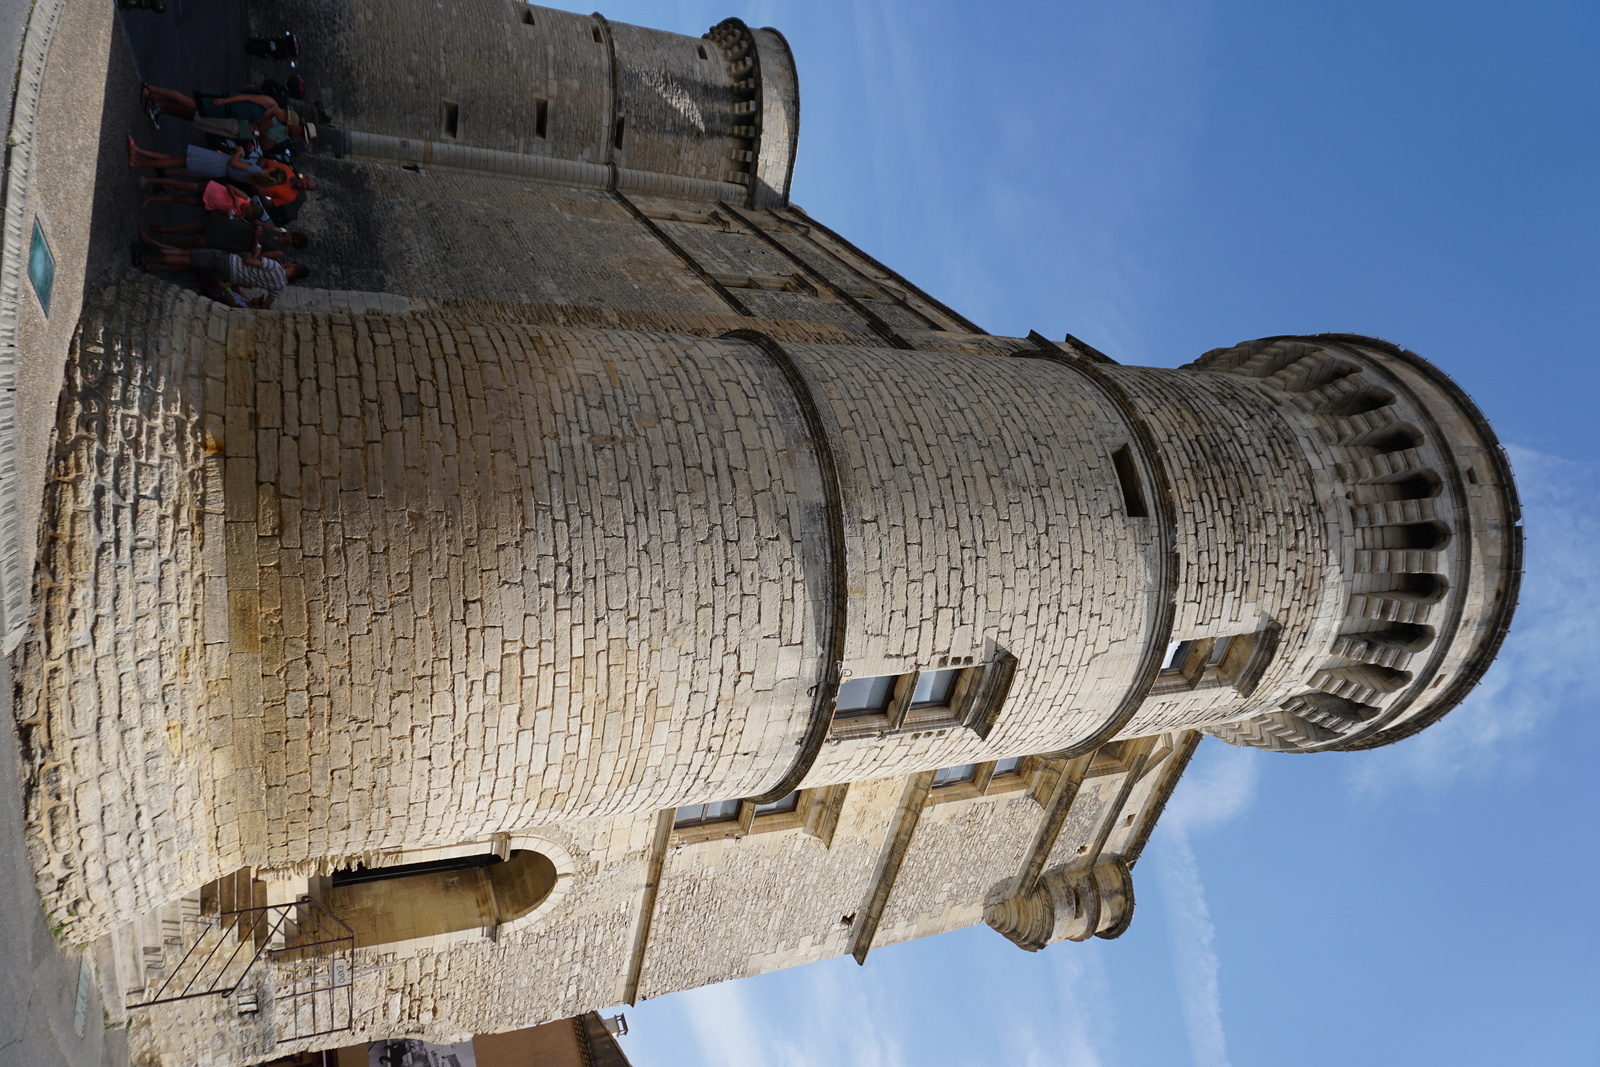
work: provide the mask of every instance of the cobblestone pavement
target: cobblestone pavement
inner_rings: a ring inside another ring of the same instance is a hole
[[[119,12],[102,97],[83,101],[103,116],[92,203],[89,208],[90,244],[85,270],[85,290],[98,289],[127,270],[127,246],[142,224],[136,185],[129,175],[122,145],[127,132],[147,146],[179,151],[193,133],[187,123],[168,121],[160,132],[153,130],[138,103],[139,80],[181,88],[236,89],[248,80],[243,44],[246,13],[244,0],[169,0],[165,15],[140,10]],[[126,1064],[129,1055],[123,1030],[106,1030],[97,985],[87,981],[78,947],[58,943],[41,911],[23,836],[17,736],[13,724],[9,664],[0,659],[0,697],[5,737],[0,743],[11,766],[0,772],[0,896],[8,905],[0,910],[0,1062],[42,1067]],[[6,60],[4,117],[10,119],[10,71],[15,63],[12,36],[20,43],[28,7],[22,4],[0,5],[19,18],[0,17],[0,59]]]

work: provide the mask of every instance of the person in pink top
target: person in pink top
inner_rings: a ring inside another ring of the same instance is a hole
[[[172,203],[201,207],[207,210],[221,212],[231,217],[254,220],[261,217],[262,206],[242,191],[217,181],[208,181],[203,184],[172,179],[140,179],[140,189],[164,188],[188,195],[151,195],[144,198],[145,206],[155,203]]]

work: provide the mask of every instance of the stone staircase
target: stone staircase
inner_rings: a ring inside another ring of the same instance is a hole
[[[94,958],[104,1001],[114,1024],[126,1021],[129,1008],[175,996],[196,995],[231,986],[255,956],[258,945],[244,943],[255,940],[261,930],[250,930],[251,920],[268,902],[268,886],[246,868],[152,911],[101,940],[94,947]],[[226,917],[228,912],[245,912],[252,918]],[[241,1012],[254,1007],[241,1002]]]
[[[113,1025],[144,1015],[153,1025],[184,1027],[195,1012],[176,1009],[186,1003],[212,1019],[223,1001],[241,1038],[267,1049],[275,1042],[345,1031],[352,1025],[350,929],[318,902],[313,878],[262,878],[247,867],[163,906],[101,940],[94,948],[95,967]]]

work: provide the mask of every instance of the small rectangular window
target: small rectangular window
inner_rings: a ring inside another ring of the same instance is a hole
[[[879,677],[851,678],[841,683],[836,700],[835,717],[841,717],[884,712],[891,701],[898,676],[877,676]]]
[[[613,142],[614,148],[618,150],[622,149],[624,145],[625,117],[619,116],[616,121]]]
[[[1205,661],[1205,668],[1209,670],[1218,667],[1222,662],[1233,639],[1232,636],[1225,636],[1214,640],[1210,652]]]
[[[598,43],[603,43],[603,38],[601,30],[597,24],[592,27],[593,42]]]
[[[1142,482],[1138,468],[1128,447],[1122,446],[1113,451],[1112,458],[1116,474],[1119,481],[1124,500],[1127,517],[1148,517],[1149,513],[1142,486]]]
[[[964,728],[985,739],[999,714],[1015,674],[1016,659],[1002,649],[996,649],[990,662],[973,665],[974,656],[945,654],[935,658],[929,669],[893,675],[846,677],[836,689],[833,736],[838,739],[862,739],[896,733],[944,732]]]
[[[1246,695],[1252,690],[1276,649],[1276,629],[1270,627],[1264,631],[1176,641],[1169,644],[1152,692],[1167,693],[1217,686],[1233,686]]]
[[[913,709],[920,708],[941,706],[949,703],[950,696],[961,671],[957,669],[922,671],[917,677],[910,704]]]
[[[977,764],[964,764],[940,769],[934,773],[933,788],[942,788],[972,781],[975,777],[977,772]]]
[[[443,105],[442,126],[442,132],[444,136],[453,139],[457,138],[459,126],[459,106],[456,102],[445,101]]]
[[[736,800],[728,800],[677,807],[674,823],[674,828],[692,827],[711,823],[736,820],[738,818],[740,801]]]
[[[800,800],[800,791],[795,791],[773,802],[755,805],[754,812],[756,817],[774,814],[791,813],[796,811]]]
[[[521,13],[521,20],[523,24],[530,26],[535,25],[535,18],[531,7],[524,7]]]
[[[542,139],[548,139],[548,123],[549,101],[537,98],[534,102],[535,128],[535,135]]]
[[[721,801],[676,808],[671,841],[676,845],[739,839],[751,834],[791,831],[800,831],[820,839],[825,846],[830,846],[848,785],[835,786],[792,792],[772,802],[758,803],[748,799]]]
[[[988,762],[952,766],[935,770],[927,804],[944,804],[966,801],[988,796],[1000,796],[1022,792],[1031,792],[1037,785],[1037,757],[1014,757]],[[1041,804],[1045,801],[1035,796]]]

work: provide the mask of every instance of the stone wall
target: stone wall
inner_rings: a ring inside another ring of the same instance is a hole
[[[1285,408],[1257,386],[1220,376],[1115,366],[1106,372],[1125,386],[1154,432],[1165,455],[1177,505],[1179,577],[1173,641],[1255,634],[1271,627],[1278,633],[1276,652],[1247,704],[1233,687],[1200,688],[1186,694],[1153,694],[1120,734],[1125,738],[1237,717],[1253,706],[1274,706],[1298,687],[1326,649],[1350,585],[1342,550],[1352,533],[1330,472],[1334,461],[1296,410]]]
[[[241,729],[216,679],[225,678],[230,605],[209,580],[226,572],[221,500],[223,412],[204,408],[204,395],[222,396],[227,363],[225,322],[192,294],[161,284],[135,283],[90,310],[72,350],[58,421],[56,459],[46,486],[31,638],[19,651],[17,712],[28,765],[30,846],[48,907],[58,921],[134,915],[200,884],[239,858],[240,834],[261,832],[260,814],[236,807],[233,786],[259,766],[259,752],[234,745]]]
[[[735,132],[760,120],[738,106],[750,96],[735,87],[747,77],[712,41],[508,0],[466,0],[445,6],[422,2],[329,4],[326,0],[284,0],[277,15],[286,25],[337,25],[338,33],[302,34],[301,69],[342,125],[365,132],[620,167],[723,183],[748,174],[737,154],[748,149],[750,139]],[[774,108],[779,116],[764,154],[777,156],[781,171],[793,155],[793,133],[787,128],[785,108]],[[773,75],[785,100],[798,92],[776,59]]]
[[[1329,461],[1257,385],[1220,374],[1125,368],[1107,370],[1150,428],[1174,490],[1180,571],[1164,586],[1160,524],[1133,514],[1111,458],[1134,428],[1107,388],[1058,359],[789,342],[778,355],[744,339],[514,322],[551,315],[529,305],[429,300],[415,311],[229,312],[144,279],[126,283],[83,337],[61,422],[54,537],[46,542],[43,610],[24,676],[25,703],[42,730],[36,775],[44,866],[72,883],[57,907],[97,926],[243,865],[329,864],[382,849],[441,846],[522,826],[760,794],[806,763],[830,656],[827,620],[843,594],[842,670],[858,678],[1015,657],[1016,676],[989,732],[955,727],[832,738],[804,773],[806,786],[847,783],[1080,746],[1101,734],[1167,640],[1278,628],[1283,633],[1255,696],[1224,686],[1150,697],[1123,736],[1224,723],[1284,700],[1326,657],[1348,589],[1341,567],[1349,517],[1315,473]],[[188,779],[149,834],[112,830],[128,847],[98,847],[109,827],[90,785],[124,759],[97,740],[136,735],[152,789]],[[193,583],[194,624],[144,619],[154,641],[123,646],[83,625],[150,600],[150,568]],[[107,418],[104,399],[185,410],[187,440],[158,430],[164,411]],[[105,464],[166,449],[165,474],[147,490]],[[827,515],[837,506],[846,571],[832,574]],[[1158,621],[1167,597],[1180,605],[1171,634]],[[127,552],[131,566],[106,567],[104,553]],[[839,484],[824,482],[824,444]],[[62,694],[99,691],[93,706]],[[136,394],[120,381],[161,383]]]
[[[946,656],[986,664],[1002,649],[1018,659],[1016,680],[987,744],[965,730],[842,740],[825,748],[806,784],[815,785],[1066,748],[1093,734],[1130,686],[1146,642],[1166,639],[1152,634],[1150,586],[1159,545],[1149,521],[1127,518],[1110,454],[1129,432],[1115,409],[1085,380],[1048,361],[873,349],[839,358],[812,346],[790,346],[823,410],[840,470],[851,580],[845,664],[857,676],[889,675],[939,667]]]

